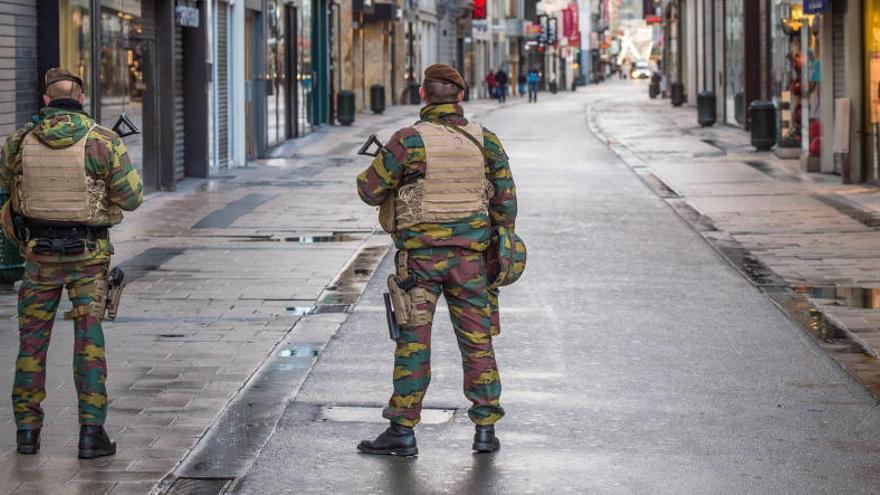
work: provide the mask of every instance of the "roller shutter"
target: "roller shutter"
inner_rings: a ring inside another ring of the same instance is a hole
[[[185,174],[185,127],[186,123],[184,105],[184,78],[183,55],[183,43],[182,28],[175,25],[174,34],[174,136],[174,172],[175,180],[180,180],[184,178]]]
[[[0,0],[0,136],[8,136],[19,125],[28,120],[38,107],[37,28],[37,15],[36,0]]]
[[[846,61],[845,42],[845,16],[841,8],[835,8],[832,21],[833,65],[833,90],[835,98],[842,98],[846,97],[846,77],[847,71],[845,61]]]
[[[220,1],[217,5],[217,52],[216,56],[217,70],[217,113],[218,127],[217,134],[218,154],[217,161],[219,167],[228,167],[229,157],[228,125],[229,121],[228,114],[228,102],[229,98],[228,85],[228,6],[226,2]]]

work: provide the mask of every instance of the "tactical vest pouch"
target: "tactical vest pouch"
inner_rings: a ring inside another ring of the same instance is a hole
[[[42,238],[34,239],[34,245],[32,249],[33,253],[39,255],[49,255],[53,254],[60,255],[78,255],[84,253],[86,249],[86,243],[84,239],[64,238],[56,239]]]
[[[395,220],[396,218],[395,204],[396,202],[394,193],[389,193],[387,199],[380,205],[379,212],[379,221],[380,225],[385,232],[392,233],[396,230]]]
[[[83,304],[75,305],[74,308],[64,314],[64,319],[76,319],[87,315],[95,318],[99,321],[103,320],[107,305],[107,299],[109,288],[109,283],[105,272],[89,284],[73,286],[67,287],[68,295],[71,301],[85,296],[89,296],[91,300],[88,304]]]

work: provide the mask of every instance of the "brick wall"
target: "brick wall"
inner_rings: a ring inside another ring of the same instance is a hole
[[[0,0],[0,140],[5,140],[6,136],[31,116],[37,108],[38,95],[37,80],[37,0]]]

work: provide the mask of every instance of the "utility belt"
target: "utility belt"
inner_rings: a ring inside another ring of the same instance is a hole
[[[22,221],[17,223],[21,231],[17,236],[25,242],[34,241],[33,252],[39,255],[51,254],[70,255],[82,254],[87,249],[87,241],[104,240],[109,239],[109,228],[83,225],[49,225],[22,218]]]

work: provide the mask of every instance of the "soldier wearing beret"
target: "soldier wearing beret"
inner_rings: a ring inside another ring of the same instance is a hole
[[[143,200],[142,181],[130,161],[125,146],[115,132],[98,124],[83,110],[84,90],[81,77],[61,67],[46,71],[44,108],[25,125],[8,138],[0,156],[0,183],[12,197],[2,208],[2,224],[5,235],[19,243],[25,258],[25,273],[18,297],[20,344],[12,393],[13,412],[17,428],[17,451],[21,454],[36,454],[40,447],[40,434],[44,417],[41,403],[45,397],[46,359],[53,323],[62,293],[65,288],[73,307],[64,317],[73,320],[75,334],[74,379],[79,405],[79,458],[93,458],[115,454],[116,446],[104,429],[108,403],[105,384],[107,372],[102,326],[108,289],[108,267],[113,250],[108,229],[122,220],[122,212],[135,210]]]
[[[378,438],[361,442],[357,447],[363,453],[406,456],[418,454],[413,428],[419,423],[422,403],[430,381],[430,336],[435,308],[441,293],[446,301],[463,360],[465,396],[473,403],[467,414],[476,426],[473,449],[478,452],[494,452],[501,446],[493,426],[505,415],[500,403],[501,383],[491,338],[499,332],[497,294],[488,277],[485,252],[489,249],[493,233],[502,228],[513,232],[517,210],[515,188],[507,157],[497,135],[467,119],[461,106],[466,86],[460,74],[451,66],[440,64],[426,69],[420,95],[425,104],[417,124],[398,130],[367,169],[356,178],[360,199],[370,205],[382,205],[385,229],[392,233],[396,248],[396,272],[389,281],[407,302],[406,323],[401,325],[394,355],[393,392],[383,415],[391,424]]]

